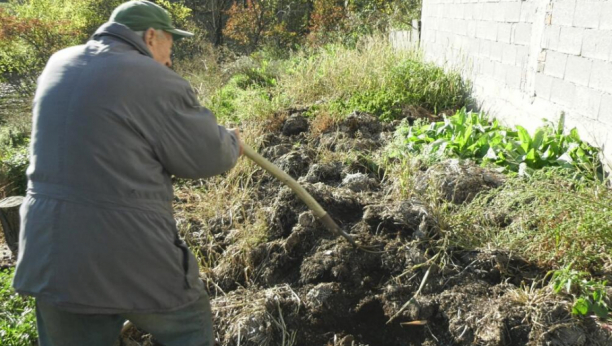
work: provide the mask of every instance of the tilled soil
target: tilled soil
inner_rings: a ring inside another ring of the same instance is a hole
[[[392,137],[395,124],[384,124],[368,114],[354,113],[340,123],[314,132],[311,121],[297,111],[282,122],[278,132],[260,138],[262,155],[296,178],[342,228],[361,244],[371,246],[371,251],[354,248],[344,239],[335,237],[319,223],[303,202],[289,189],[261,169],[254,171],[251,179],[258,181],[257,198],[243,204],[265,208],[268,226],[266,241],[248,248],[234,241],[238,234],[224,218],[208,220],[201,227],[207,228],[214,237],[221,259],[207,276],[218,345],[372,346],[463,345],[503,346],[508,345],[559,346],[582,345],[612,345],[612,336],[606,326],[591,318],[577,319],[570,315],[568,303],[558,296],[530,290],[530,284],[545,277],[548,268],[541,268],[502,250],[487,249],[466,251],[452,248],[450,259],[441,262],[433,245],[440,236],[438,220],[426,201],[417,197],[401,200],[390,198],[392,191],[400,187],[393,181],[389,181],[371,159],[381,151]],[[447,160],[416,172],[415,196],[423,195],[430,189],[436,189],[440,197],[454,204],[468,203],[479,193],[501,186],[505,179],[503,175],[467,162]],[[123,338],[122,345],[154,345],[149,336],[133,331]],[[354,160],[340,162],[323,157],[320,152],[355,153]]]
[[[231,228],[219,220],[210,220],[209,225],[225,249],[219,264],[213,268],[209,287],[219,345],[387,345],[391,346],[444,345],[612,345],[611,333],[593,319],[577,319],[570,316],[568,302],[556,296],[528,289],[534,280],[543,278],[547,271],[501,250],[453,251],[452,258],[443,265],[434,258],[436,251],[430,246],[439,235],[437,220],[425,201],[417,199],[393,200],[388,196],[398,185],[386,179],[368,158],[380,152],[392,137],[395,124],[383,124],[367,114],[354,113],[342,122],[313,135],[309,120],[297,112],[285,120],[279,133],[271,133],[262,138],[261,154],[297,179],[343,229],[361,244],[366,244],[377,250],[369,252],[354,248],[344,239],[335,237],[319,223],[300,199],[290,190],[261,170],[254,173],[254,179],[260,179],[258,201],[250,201],[266,208],[268,239],[243,253],[234,247]],[[468,163],[449,160],[420,170],[414,188],[417,196],[432,188],[437,189],[440,197],[455,204],[468,203],[480,192],[501,186],[505,179],[502,174]],[[349,163],[319,159],[321,150],[331,152],[351,152],[364,154]]]

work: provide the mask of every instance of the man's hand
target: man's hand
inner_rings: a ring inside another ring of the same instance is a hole
[[[242,156],[244,151],[243,146],[243,144],[240,138],[240,133],[239,129],[228,129],[228,131],[232,131],[234,132],[236,137],[238,141],[239,147],[239,156]]]

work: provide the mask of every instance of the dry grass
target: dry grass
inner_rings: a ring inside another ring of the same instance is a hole
[[[291,72],[279,77],[279,87],[296,105],[309,105],[321,100],[341,99],[363,90],[384,89],[392,82],[390,71],[399,61],[408,57],[415,57],[418,53],[405,51],[399,52],[392,49],[385,38],[374,36],[363,38],[359,43],[356,50],[338,46],[327,46],[311,56],[304,52],[297,53],[292,59],[293,64],[287,69]]]
[[[238,345],[245,343],[255,344],[265,346],[290,346],[295,345],[297,332],[289,328],[287,318],[298,314],[302,303],[299,296],[287,285],[262,290],[254,291],[243,289],[239,289],[221,297],[212,300],[212,308],[216,312],[219,326],[218,330],[224,330],[223,335],[217,335],[222,345]]]

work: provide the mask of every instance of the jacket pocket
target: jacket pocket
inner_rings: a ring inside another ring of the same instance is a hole
[[[182,254],[182,264],[184,272],[184,284],[186,289],[192,288],[188,278],[189,274],[190,266],[190,251],[186,243],[176,234],[174,244],[181,250]]]

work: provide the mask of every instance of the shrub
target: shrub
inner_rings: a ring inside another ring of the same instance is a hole
[[[5,146],[0,154],[0,195],[8,196],[17,195],[25,195],[27,186],[26,170],[29,164],[29,149],[28,144],[29,140],[25,140],[24,144],[15,147]]]
[[[124,1],[116,0],[107,1],[103,0],[82,1],[74,0],[29,0],[23,1],[11,0],[6,7],[0,9],[0,81],[9,83],[26,95],[32,93],[36,79],[53,53],[68,46],[79,44],[85,41],[99,25],[106,21],[112,10],[115,6]]]

